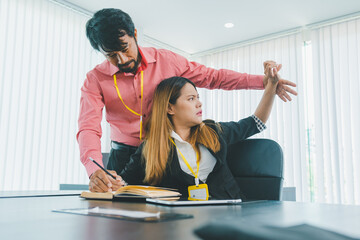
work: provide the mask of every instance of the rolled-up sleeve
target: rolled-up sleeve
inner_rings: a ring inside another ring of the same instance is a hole
[[[102,164],[101,143],[100,139],[102,135],[101,123],[102,119],[102,111],[104,106],[104,102],[101,89],[99,84],[96,78],[89,73],[81,89],[80,109],[79,112],[77,140],[79,144],[80,152],[80,159],[86,169],[88,176],[89,176],[99,168],[88,159],[91,157],[97,161],[98,163]]]
[[[251,115],[251,116],[254,120],[259,131],[260,132],[264,131],[267,127],[266,127],[265,123],[264,123],[255,115]]]

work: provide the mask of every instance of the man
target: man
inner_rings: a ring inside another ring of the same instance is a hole
[[[185,58],[170,51],[139,47],[137,43],[137,32],[129,15],[118,9],[104,9],[97,12],[87,23],[86,29],[87,35],[93,48],[101,52],[107,59],[88,73],[83,86],[80,105],[79,130],[77,134],[80,150],[81,160],[85,167],[90,178],[89,186],[91,191],[101,192],[115,190],[122,185],[121,179],[117,174],[123,170],[130,157],[136,150],[144,136],[143,123],[148,117],[151,107],[154,89],[163,79],[175,76],[181,76],[189,79],[201,88],[230,90],[235,89],[263,89],[268,77],[263,75],[252,75],[240,73],[229,70],[215,70],[194,62],[190,62]],[[102,134],[101,129],[102,110],[105,105],[106,112],[106,120],[110,123],[111,131],[112,148],[110,154],[108,169],[112,169],[111,173],[116,176],[117,180],[111,178],[89,160],[89,156],[102,164],[101,146],[100,139]],[[288,86],[297,86],[289,81],[280,79],[277,90],[279,97],[285,101],[291,99],[287,93],[298,94]],[[276,66],[280,70],[281,66],[277,66],[273,61],[264,62],[264,68]]]

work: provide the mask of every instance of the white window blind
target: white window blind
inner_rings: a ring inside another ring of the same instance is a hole
[[[354,20],[323,27],[312,31],[313,79],[314,91],[313,89],[315,127],[314,131],[315,151],[314,168],[315,200],[319,202],[355,204],[360,204],[360,130],[359,126],[360,118],[360,37],[360,18]]]
[[[80,94],[80,89],[87,71],[102,61],[103,57],[92,50],[85,35],[85,24],[88,17],[48,1],[42,0],[0,0],[0,9],[0,130],[0,190],[31,190],[58,189],[60,183],[88,183],[88,178],[79,158],[78,146],[76,141],[77,123]]]

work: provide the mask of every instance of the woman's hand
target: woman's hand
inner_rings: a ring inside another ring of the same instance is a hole
[[[292,99],[289,94],[291,94],[297,96],[297,92],[290,87],[296,87],[296,84],[290,81],[281,78],[279,74],[277,73],[278,82],[277,86],[276,93],[284,102],[291,101]],[[281,64],[277,65],[275,61],[268,61],[264,62],[264,74],[265,74],[263,82],[265,88],[267,84],[270,77],[275,77],[273,76],[270,71],[270,76],[267,68],[272,67],[276,67],[277,72],[281,71],[282,66]]]
[[[282,66],[281,64],[277,64],[275,62],[267,64],[264,70],[265,75],[268,79],[265,86],[264,84],[265,89],[269,83],[273,85],[277,85],[279,81],[280,77],[281,76],[277,73],[279,72]]]
[[[266,64],[264,73],[267,80],[264,86],[265,88],[262,99],[260,101],[256,110],[254,114],[257,117],[264,123],[266,123],[270,115],[274,100],[276,94],[280,76],[279,76],[278,72],[281,68],[281,64],[277,65],[274,61],[270,63]]]
[[[116,177],[116,181],[110,176],[106,174],[103,170],[99,169],[96,171],[90,176],[89,189],[92,192],[110,192],[115,191],[121,187],[125,185],[125,183],[121,177],[114,171],[110,170],[109,171],[112,175]]]
[[[274,62],[272,62],[265,65],[264,73],[267,79],[265,87],[265,91],[268,89],[272,89],[272,91],[275,95],[277,88],[280,76],[278,73],[279,69],[280,70],[282,66],[280,63],[279,65]]]

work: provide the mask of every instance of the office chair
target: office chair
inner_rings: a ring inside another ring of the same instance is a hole
[[[241,190],[249,200],[280,200],[282,190],[283,174],[283,155],[282,150],[279,144],[272,140],[266,139],[248,139],[229,146],[227,160],[229,167],[233,174]],[[107,166],[109,157],[109,153],[102,153],[104,166]]]
[[[272,140],[266,139],[248,139],[229,146],[227,160],[229,167],[233,174],[241,190],[249,200],[280,200],[282,191],[283,173],[283,153],[279,144]]]
[[[87,184],[60,184],[59,186],[59,190],[89,190],[89,185]],[[106,168],[109,158],[109,153],[102,153],[103,161],[105,168]]]
[[[108,153],[102,152],[102,159],[104,168],[108,169],[107,168],[107,166],[109,159],[110,153]]]

